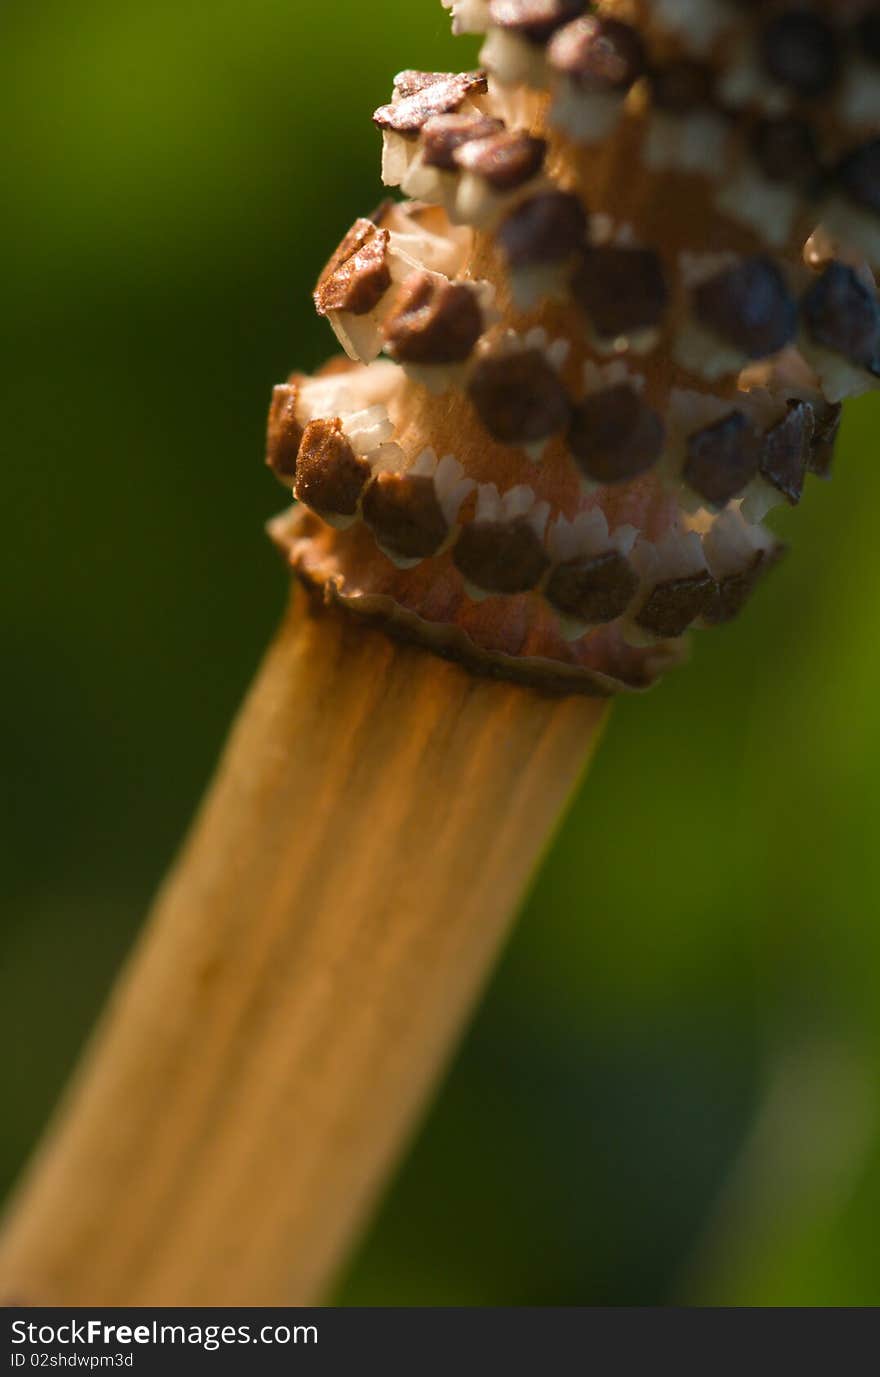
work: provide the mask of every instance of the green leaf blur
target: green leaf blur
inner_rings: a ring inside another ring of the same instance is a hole
[[[262,468],[262,430],[271,383],[332,351],[328,330],[313,317],[309,292],[318,268],[351,220],[379,200],[379,144],[369,118],[399,68],[472,65],[477,45],[452,39],[438,0],[335,0],[211,0],[7,0],[0,14],[0,229],[4,338],[0,385],[7,515],[3,543],[4,910],[0,927],[0,1188],[10,1184],[58,1092],[200,794],[229,721],[281,611],[286,579],[261,529],[284,496]],[[874,398],[849,410],[834,484],[812,483],[802,510],[778,521],[794,551],[739,626],[697,639],[692,664],[646,698],[620,702],[594,770],[541,873],[500,972],[441,1096],[338,1295],[341,1304],[880,1304],[875,1227],[880,1197],[880,845],[880,647],[879,410]]]

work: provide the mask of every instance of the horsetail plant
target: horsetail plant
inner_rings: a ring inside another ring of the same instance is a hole
[[[292,605],[244,708],[200,818],[68,1099],[18,1194],[0,1248],[1,1290],[30,1304],[303,1304],[320,1297],[352,1244],[475,1000],[527,882],[596,744],[611,695],[645,689],[683,657],[690,628],[712,628],[735,617],[783,552],[763,519],[776,504],[797,505],[810,475],[827,478],[843,399],[877,386],[880,375],[880,6],[863,0],[443,0],[457,31],[486,33],[479,72],[402,71],[374,119],[383,137],[383,181],[403,193],[353,225],[319,279],[314,298],[345,350],[312,378],[296,374],[274,390],[267,462],[296,500],[269,528],[295,575]]]

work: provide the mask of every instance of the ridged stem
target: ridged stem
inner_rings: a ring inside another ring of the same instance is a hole
[[[205,804],[67,1097],[19,1191],[0,1243],[0,1298],[35,1305],[302,1305],[320,1300],[368,1215],[487,977],[530,877],[599,737],[606,709],[595,700],[551,698],[517,686],[481,678],[335,612],[315,608],[299,590],[241,714]]]

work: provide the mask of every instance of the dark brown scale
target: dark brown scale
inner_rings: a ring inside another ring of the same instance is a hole
[[[581,15],[587,7],[587,0],[490,0],[489,15],[491,24],[519,35],[537,44],[546,43],[556,29]]]
[[[346,311],[356,315],[367,314],[374,309],[392,283],[387,260],[389,232],[378,228],[370,219],[362,218],[355,223],[325,267],[317,283],[313,297],[318,314],[323,316],[332,310]]]
[[[644,45],[638,32],[629,25],[618,21],[589,16],[577,20],[556,32],[548,47],[548,60],[552,68],[568,76],[586,91],[627,91],[646,70],[647,63]]]
[[[662,262],[658,254],[649,249],[608,246],[587,249],[572,279],[571,290],[575,299],[588,316],[597,334],[604,339],[613,339],[656,328],[660,325],[669,303],[669,293]]]
[[[705,619],[713,625],[730,622],[739,615],[761,581],[784,556],[785,547],[780,543],[770,550],[757,552],[747,567],[741,571],[727,576],[718,581],[716,599],[709,611],[704,613]]]
[[[408,279],[393,313],[385,324],[384,333],[387,351],[400,362],[427,365],[445,365],[461,363],[469,357],[483,330],[483,318],[474,290],[462,284],[451,283],[426,272],[418,272]]]
[[[655,587],[635,619],[638,625],[649,633],[664,639],[676,638],[684,634],[694,622],[711,613],[717,596],[717,583],[707,571],[687,576],[666,580]]]
[[[875,139],[856,149],[841,161],[833,176],[833,182],[847,197],[858,205],[876,214],[880,214],[880,139]]]
[[[586,213],[578,195],[559,191],[551,191],[538,194],[525,201],[503,220],[497,231],[497,238],[512,268],[564,261],[582,249],[586,241],[588,229]]]
[[[374,112],[373,121],[379,128],[396,132],[403,135],[416,135],[430,117],[455,111],[469,95],[486,93],[487,79],[484,71],[458,74],[405,73],[406,77],[424,79],[421,85],[407,81],[399,91],[399,98],[390,104],[381,107]]]
[[[816,343],[842,356],[850,362],[880,377],[880,303],[875,292],[847,265],[835,262],[829,265],[805,297],[802,308],[807,331]]]
[[[380,474],[368,487],[363,497],[362,514],[382,545],[403,558],[419,559],[431,557],[445,541],[449,528],[437,498],[433,480],[425,475],[406,475]]]
[[[331,420],[314,420],[305,427],[297,461],[294,495],[321,515],[354,516],[361,494],[371,475],[371,469],[366,461],[356,456],[343,432],[341,420],[336,418]]]
[[[809,471],[823,480],[830,479],[836,443],[840,428],[842,416],[842,404],[826,404],[823,409],[814,408],[814,428],[809,459]]]
[[[494,118],[457,114],[433,116],[423,127],[421,134],[422,157],[425,164],[447,171],[454,171],[456,167],[455,152],[463,145],[472,140],[479,140],[504,131],[503,121]]]
[[[462,528],[453,550],[453,561],[464,577],[476,586],[487,591],[505,594],[516,594],[535,589],[546,571],[549,561],[541,541],[532,526],[523,520],[509,523],[474,521]]]
[[[293,383],[274,387],[267,428],[266,463],[278,479],[288,488],[292,487],[296,471],[296,463],[303,434],[303,428],[296,416],[299,388]]]
[[[837,80],[840,68],[840,51],[837,35],[833,26],[812,10],[800,9],[783,13],[770,20],[761,34],[760,49],[764,69],[771,78],[806,99],[815,99],[829,92]]]
[[[789,292],[784,277],[772,259],[761,256],[743,261],[694,288],[693,299],[695,315],[702,324],[733,345],[749,359],[764,358],[779,352],[795,338],[798,318],[797,304]]]
[[[609,551],[595,557],[571,560],[556,566],[545,589],[546,598],[560,611],[585,625],[597,625],[613,621],[623,614],[633,599],[638,587],[638,578],[628,560],[618,551]]]
[[[416,69],[405,69],[394,76],[393,87],[395,96],[401,98],[407,98],[416,94],[430,86],[443,82],[454,81],[458,74],[450,72],[433,72]]]
[[[733,411],[714,424],[706,427],[689,437],[683,475],[685,480],[694,491],[712,506],[722,507],[742,492],[758,471],[761,454],[761,438],[744,414],[738,411]]]
[[[500,192],[507,192],[522,186],[539,172],[544,162],[547,148],[546,141],[521,132],[502,131],[481,139],[465,141],[454,153],[454,162],[458,167],[481,177],[494,189]]]
[[[807,188],[816,183],[821,173],[822,165],[815,133],[809,124],[800,119],[785,117],[777,119],[765,119],[760,121],[753,132],[751,144],[753,153],[765,176],[772,181],[788,182]]]
[[[540,350],[529,350],[496,358],[486,357],[476,367],[469,383],[470,397],[483,423],[494,438],[502,443],[523,445],[537,442],[566,429],[570,420],[571,408],[567,392],[557,373]]]
[[[691,59],[680,59],[655,69],[651,74],[651,84],[654,106],[668,113],[683,116],[713,104],[715,99],[715,73],[707,64]]]
[[[765,435],[761,453],[760,474],[787,499],[792,506],[800,502],[810,458],[815,428],[815,416],[812,406],[803,402],[790,402],[787,416]]]
[[[567,438],[568,446],[583,473],[592,480],[601,483],[616,483],[630,480],[652,467],[661,456],[665,441],[665,427],[661,418],[630,385],[623,383],[592,394],[575,407]]]

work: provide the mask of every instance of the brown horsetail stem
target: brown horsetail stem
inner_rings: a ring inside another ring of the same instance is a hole
[[[311,378],[296,374],[274,391],[267,461],[296,501],[270,528],[297,578],[290,611],[249,696],[201,815],[67,1100],[19,1191],[0,1244],[0,1295],[31,1304],[304,1304],[320,1299],[357,1235],[468,1015],[537,862],[596,745],[611,694],[644,689],[684,656],[686,632],[731,620],[782,552],[762,520],[775,504],[797,505],[810,475],[828,477],[841,403],[880,381],[880,5],[862,0],[443,0],[457,31],[486,33],[479,72],[403,71],[374,119],[383,138],[383,180],[404,193],[354,224],[320,277],[314,299],[346,352]]]

